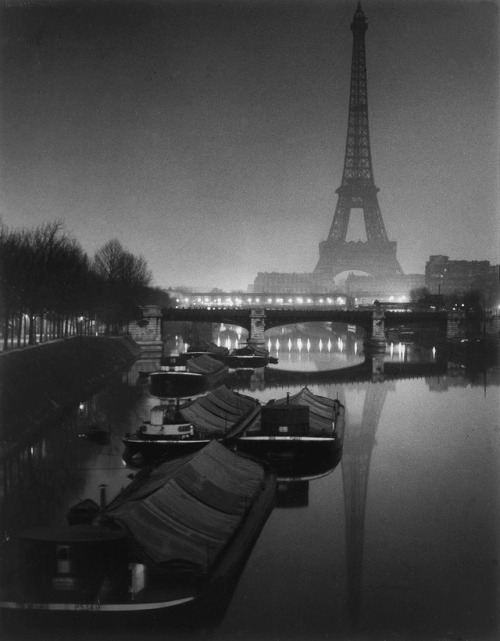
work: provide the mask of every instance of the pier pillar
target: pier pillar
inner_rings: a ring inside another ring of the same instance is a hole
[[[250,317],[251,325],[248,339],[248,343],[259,345],[265,345],[265,340],[264,336],[265,328],[265,318],[266,316],[265,309],[261,308],[256,309],[252,309]]]
[[[129,332],[134,341],[140,346],[142,359],[147,356],[152,358],[161,357],[163,351],[162,332],[162,317],[160,308],[154,305],[142,306],[141,308],[144,318],[129,325]]]

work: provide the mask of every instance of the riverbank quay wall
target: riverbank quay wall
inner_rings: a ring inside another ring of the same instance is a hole
[[[22,443],[79,403],[95,393],[109,382],[113,376],[129,367],[141,355],[140,347],[129,337],[91,337],[79,336],[0,354],[0,458],[14,446]]]

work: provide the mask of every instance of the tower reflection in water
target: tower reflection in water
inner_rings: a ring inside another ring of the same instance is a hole
[[[362,599],[364,542],[370,465],[378,425],[386,395],[396,387],[387,378],[404,378],[411,364],[411,348],[406,350],[406,357],[400,358],[398,350],[372,356],[364,354],[361,340],[345,332],[341,337],[331,333],[308,336],[303,330],[299,336],[290,334],[272,340],[272,348],[278,352],[280,359],[278,366],[259,369],[235,378],[235,389],[252,393],[264,401],[276,395],[275,390],[298,388],[304,385],[320,385],[337,392],[348,410],[342,459],[312,464],[301,469],[286,469],[286,464],[278,471],[279,489],[276,508],[291,510],[309,506],[310,484],[334,471],[340,465],[343,483],[346,538],[346,557],[349,611],[354,626],[359,618]],[[39,509],[44,511],[44,523],[60,517],[69,495],[78,496],[96,479],[81,472],[96,452],[73,438],[80,430],[75,421],[68,428],[68,439],[62,438],[62,427],[53,443],[50,437],[9,458],[4,469],[5,507],[10,515],[8,521],[12,521],[13,512],[23,509],[36,510],[39,502]],[[147,396],[147,388],[136,385],[137,367],[135,377],[131,374],[126,384],[107,402],[104,397],[97,405],[84,406],[89,409],[88,421],[93,420],[97,412],[105,416],[118,437],[137,413],[135,408],[138,401],[130,399],[131,389],[139,396]],[[320,362],[322,366],[312,369],[286,370],[283,356],[289,353],[293,364],[295,357],[308,355],[308,363]],[[360,419],[355,417],[350,396],[353,391],[364,398]],[[437,362],[431,359],[430,363],[421,363],[421,375],[435,375]],[[37,484],[46,495],[46,502],[38,501]],[[332,370],[322,367],[326,357],[331,358]],[[218,610],[222,618],[227,604]],[[17,523],[21,528],[31,523],[23,524],[22,519]],[[345,370],[336,365],[341,361]]]

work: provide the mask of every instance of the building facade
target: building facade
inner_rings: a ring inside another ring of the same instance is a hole
[[[425,286],[431,294],[452,295],[456,294],[461,295],[474,292],[480,292],[487,306],[498,306],[499,288],[499,265],[492,266],[488,260],[478,261],[450,260],[448,256],[442,255],[435,255],[430,257],[425,267]]]

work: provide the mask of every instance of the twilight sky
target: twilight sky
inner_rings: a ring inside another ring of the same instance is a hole
[[[146,257],[157,285],[165,287],[185,284],[200,290],[246,288],[259,271],[312,271],[318,259],[318,243],[327,237],[341,181],[347,126],[352,37],[349,27],[357,0],[190,0],[26,3],[3,0],[1,23],[1,169],[0,218],[10,227],[30,227],[60,218],[90,255],[110,239],[117,237],[128,250]],[[398,259],[405,273],[423,273],[430,254],[445,254],[454,259],[499,261],[498,178],[498,2],[462,0],[364,0],[361,4],[370,25],[366,34],[368,96],[373,164],[381,211],[390,239],[398,241]],[[364,238],[363,224],[353,215],[349,238]]]

